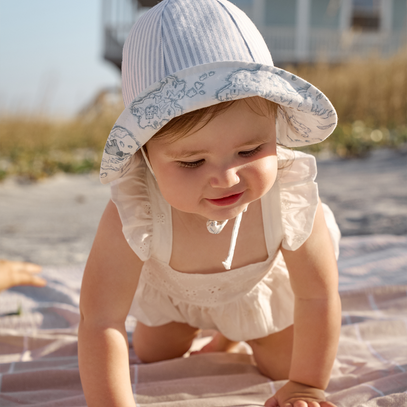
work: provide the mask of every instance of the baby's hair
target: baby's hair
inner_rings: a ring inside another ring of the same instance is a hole
[[[162,139],[164,138],[170,143],[183,138],[189,134],[193,130],[195,132],[201,129],[216,117],[227,110],[233,105],[241,102],[246,103],[253,112],[261,116],[269,117],[275,119],[277,113],[278,105],[266,99],[259,97],[251,97],[237,100],[224,102],[190,112],[174,118],[170,121],[153,136],[152,140]]]
[[[165,139],[169,144],[187,136],[192,130],[197,131],[201,129],[216,117],[227,110],[235,103],[243,102],[247,104],[252,111],[260,116],[269,117],[275,121],[279,105],[266,99],[259,97],[251,97],[230,101],[224,102],[190,112],[172,119],[162,128],[155,134],[151,140]],[[293,160],[285,164],[279,164],[278,170],[282,170],[290,167]],[[148,158],[148,153],[147,144],[143,147]]]

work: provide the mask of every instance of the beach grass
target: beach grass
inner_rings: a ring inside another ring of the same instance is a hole
[[[306,149],[315,152],[324,150],[343,157],[355,157],[364,156],[375,147],[389,147],[396,148],[407,142],[407,47],[397,54],[387,59],[372,56],[366,59],[355,59],[342,64],[332,65],[321,62],[315,65],[286,66],[288,70],[307,80],[323,91],[334,105],[339,117],[339,124],[333,135],[326,141]]]
[[[342,64],[330,65],[321,62],[315,65],[303,65],[286,67],[292,72],[302,77],[323,91],[332,102],[336,109],[341,123],[351,123],[362,119],[368,126],[377,127],[388,127],[392,128],[406,124],[407,102],[407,47],[397,54],[387,59],[380,58],[372,56],[366,59],[354,59]]]
[[[314,65],[290,66],[284,67],[314,84],[326,94],[335,106],[339,117],[339,124],[332,136],[322,143],[305,148],[314,153],[326,152],[343,157],[362,157],[378,146],[395,148],[407,142],[407,49],[398,54],[388,59],[371,58],[366,60],[354,60],[347,63],[334,66],[322,63]],[[105,142],[112,127],[123,107],[122,103],[104,105],[103,100],[96,107],[71,120],[58,120],[41,115],[26,117],[17,113],[12,114],[0,113],[0,180],[10,175],[14,175],[34,180],[49,176],[58,172],[79,173],[98,171]]]
[[[82,119],[60,120],[55,121],[45,117],[29,117],[25,118],[18,115],[8,115],[0,118],[0,180],[9,175],[15,175],[34,180],[49,176],[58,172],[75,173],[82,173],[98,170],[107,136],[117,117],[112,115],[101,115],[91,120]]]

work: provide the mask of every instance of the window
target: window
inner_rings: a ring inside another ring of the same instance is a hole
[[[380,31],[381,15],[381,0],[352,0],[352,29],[360,31]]]

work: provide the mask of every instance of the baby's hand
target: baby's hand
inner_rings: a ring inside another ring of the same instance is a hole
[[[267,400],[265,404],[266,407],[336,407],[335,405],[329,402],[325,401],[325,395],[323,390],[305,385],[297,382],[290,381],[274,394],[274,396]]]
[[[0,259],[0,291],[6,289],[10,288],[17,285],[29,285],[41,287],[46,285],[46,281],[35,274],[41,272],[41,267],[37,265],[30,263],[4,260]]]

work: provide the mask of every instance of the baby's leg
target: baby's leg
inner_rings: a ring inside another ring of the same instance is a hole
[[[142,361],[147,363],[170,359],[183,356],[189,349],[193,340],[197,335],[200,330],[183,323],[173,322],[163,325],[155,327],[150,327],[138,321],[136,328],[133,334],[133,345],[135,353]]]
[[[227,338],[218,331],[213,337],[211,341],[201,349],[198,351],[191,352],[191,355],[213,352],[232,352],[239,342],[232,341]]]
[[[275,333],[263,338],[247,341],[247,343],[251,346],[255,360],[259,369],[262,374],[274,380],[283,380],[288,379],[293,346],[293,324],[291,326],[279,332]]]

